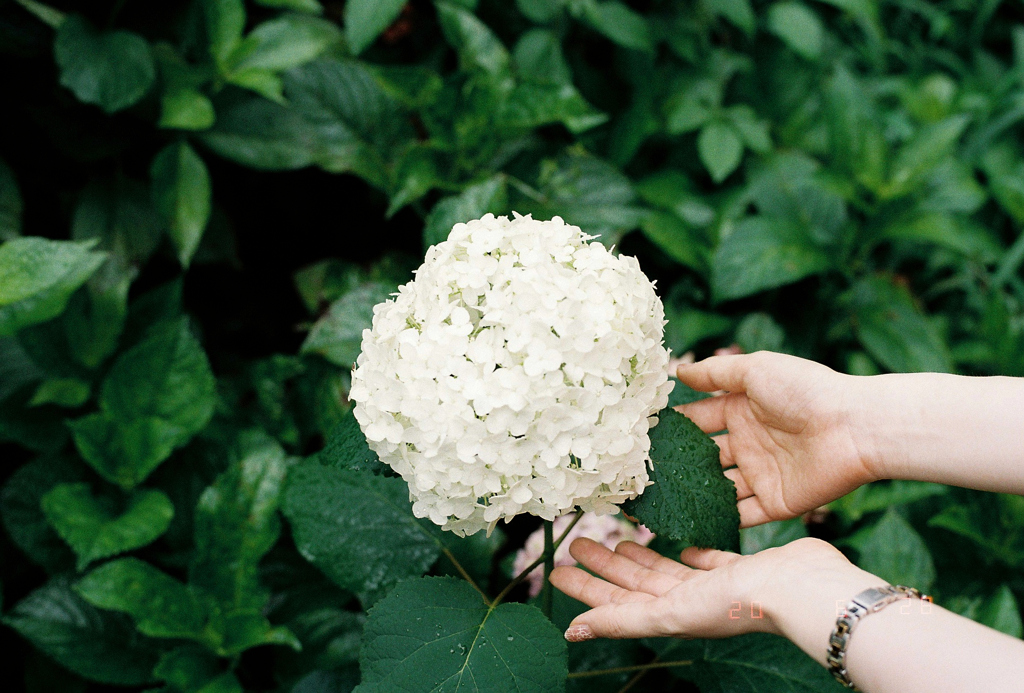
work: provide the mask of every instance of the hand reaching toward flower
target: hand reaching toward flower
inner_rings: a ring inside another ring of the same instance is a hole
[[[725,474],[736,483],[742,527],[790,518],[831,501],[874,479],[863,448],[866,442],[857,428],[861,379],[843,375],[817,363],[781,354],[761,352],[755,354],[718,356],[678,368],[679,380],[699,391],[727,390],[728,394],[695,402],[677,408],[707,433],[729,430],[716,438]]]

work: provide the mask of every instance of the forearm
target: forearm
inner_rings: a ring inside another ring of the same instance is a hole
[[[994,377],[973,377],[938,374],[894,374],[857,379],[861,396],[859,421],[854,426],[864,432],[865,462],[874,469],[878,478],[911,479],[937,482],[982,490],[1024,494],[1024,378]]]
[[[983,626],[928,602],[911,599],[890,604],[878,612],[865,616],[856,625],[848,645],[846,662],[849,677],[864,693],[981,693],[1001,693],[1019,690],[1024,679],[1024,642]],[[883,580],[852,565],[845,569],[823,569],[823,574],[802,574],[776,597],[771,597],[767,608],[779,632],[824,666],[829,638],[841,608],[861,590],[888,584]]]

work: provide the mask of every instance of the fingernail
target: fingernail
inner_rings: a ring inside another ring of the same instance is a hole
[[[580,642],[595,639],[596,636],[588,625],[584,624],[580,624],[571,626],[566,630],[564,636],[567,641],[572,642]]]

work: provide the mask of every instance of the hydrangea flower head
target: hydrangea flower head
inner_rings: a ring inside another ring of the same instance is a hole
[[[524,512],[550,520],[577,507],[602,514],[618,512],[616,505],[641,493],[648,482],[649,431],[673,387],[667,376],[668,350],[662,346],[665,310],[635,258],[616,255],[560,218],[540,222],[528,216],[497,217],[489,214],[478,220],[455,225],[448,239],[430,248],[413,281],[401,287],[395,297],[375,307],[372,328],[364,331],[350,391],[355,416],[373,451],[409,483],[414,513],[464,537]]]

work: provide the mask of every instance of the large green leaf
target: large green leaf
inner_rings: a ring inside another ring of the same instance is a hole
[[[516,603],[504,603],[494,607],[488,606],[466,582],[455,578],[439,577],[406,581],[369,611],[364,631],[360,662],[363,679],[357,691],[361,693],[381,693],[399,690],[429,690],[441,693],[558,693],[565,690],[567,647],[558,629],[535,607]]]
[[[220,476],[200,497],[195,513],[195,546],[189,571],[189,582],[213,596],[224,612],[260,610],[264,605],[267,597],[258,579],[257,568],[260,560],[276,542],[280,532],[280,522],[277,512],[288,465],[283,450],[271,440],[261,436],[246,440],[247,454]]]
[[[776,521],[740,530],[740,536],[741,554],[752,554],[769,548],[782,546],[803,537],[808,536],[807,528],[801,518],[793,518],[788,520]]]
[[[324,465],[317,457],[306,460],[292,470],[285,496],[283,510],[290,523],[296,545],[302,555],[319,568],[341,587],[357,593],[366,606],[373,603],[400,580],[423,575],[437,559],[441,551],[438,529],[413,516],[407,483],[399,478],[377,476],[363,469],[354,469],[344,455],[333,453]],[[355,438],[349,438],[353,451],[353,462],[358,461],[358,446]],[[364,541],[353,537],[374,537]]]
[[[661,659],[667,661],[688,661],[692,664],[669,669],[674,675],[696,682],[702,693],[819,693],[844,690],[825,669],[785,638],[765,633],[753,633],[719,640],[658,640],[649,642]]]
[[[175,245],[181,265],[187,268],[199,244],[211,213],[211,187],[209,174],[203,161],[185,141],[170,145],[161,151],[154,160],[151,169],[152,187],[155,207],[161,215]]]
[[[61,72],[60,83],[71,90],[81,101],[99,106],[108,113],[119,111],[136,103],[146,94],[156,77],[155,65],[146,40],[135,33],[124,31],[99,31],[79,15],[69,15],[58,29],[54,45],[54,54]]]
[[[351,0],[345,4],[344,12],[345,28],[345,35],[351,52],[357,55],[362,52],[373,43],[376,38],[398,17],[405,4],[405,0]]]
[[[651,463],[650,478],[653,484],[647,487],[639,497],[623,504],[623,509],[657,535],[691,545],[736,551],[739,546],[739,515],[737,507],[735,486],[722,472],[718,445],[691,421],[674,410],[666,408],[659,413],[659,423],[649,433],[651,441]]]
[[[357,421],[350,410],[330,433],[323,449],[315,456],[324,466],[368,472],[379,475],[390,469],[380,461],[376,454],[370,449]]]
[[[134,492],[121,513],[115,508],[112,499],[94,496],[88,483],[59,484],[41,497],[41,505],[47,518],[56,531],[71,547],[78,557],[77,565],[79,572],[95,561],[148,545],[164,533],[169,527],[174,511],[171,501],[161,490],[141,489]]]
[[[644,217],[640,225],[645,236],[674,260],[704,275],[708,274],[709,258],[709,250],[703,237],[677,215],[667,212],[656,211]]]
[[[510,53],[492,30],[471,12],[456,4],[445,0],[439,0],[436,4],[441,27],[448,42],[458,52],[463,68],[481,73],[498,83],[511,83]]]
[[[936,577],[935,567],[930,553],[923,539],[896,509],[889,509],[875,525],[854,535],[849,542],[860,552],[858,566],[892,583],[912,586],[924,591],[930,588]]]
[[[712,258],[712,288],[715,299],[719,301],[741,298],[758,292],[788,284],[828,269],[831,263],[828,255],[815,245],[803,229],[791,221],[757,216],[745,218],[721,241]]]
[[[847,296],[853,312],[855,333],[858,339],[871,356],[892,372],[912,372],[925,371],[950,372],[953,368],[948,348],[934,323],[923,313],[906,287],[883,276],[872,276],[862,280],[853,287]]]
[[[196,638],[201,636],[205,623],[205,607],[189,588],[146,562],[133,558],[123,558],[106,563],[92,571],[75,585],[75,589],[87,602],[99,608],[121,612],[131,616],[140,632],[148,636],[163,638]]]
[[[137,686],[152,682],[152,671],[160,655],[151,642],[139,635],[128,619],[120,615],[98,610],[79,597],[64,578],[56,578],[37,589],[16,605],[3,619],[5,623],[62,666],[86,678],[97,682],[126,686]]]
[[[11,335],[24,327],[51,319],[63,311],[72,293],[82,285],[103,263],[105,255],[92,249],[96,242],[53,241],[36,237],[20,237],[4,242],[0,247],[0,336]]]
[[[246,21],[246,14],[243,0],[201,0],[201,5],[203,12],[210,53],[221,70],[225,69],[229,57],[241,41]]]
[[[617,0],[585,0],[572,5],[581,9],[578,13],[580,19],[618,45],[631,49],[650,52],[654,47],[654,40],[650,25],[646,17]]]

